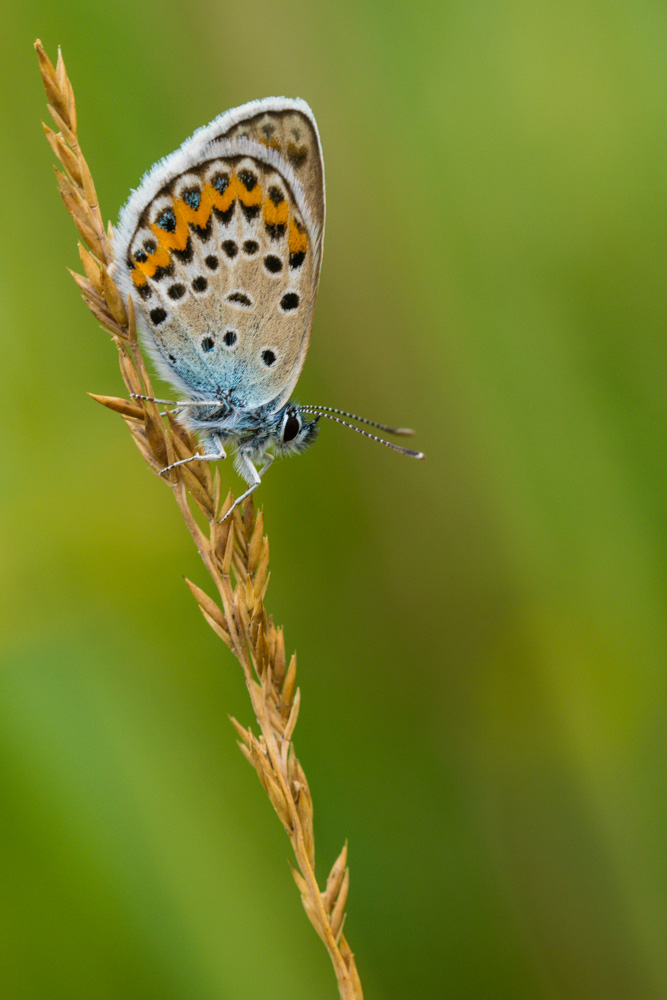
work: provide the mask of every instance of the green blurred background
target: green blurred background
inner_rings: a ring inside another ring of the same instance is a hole
[[[227,713],[251,721],[240,669],[201,618],[181,576],[208,583],[169,493],[145,468],[121,421],[85,395],[121,392],[115,351],[83,305],[65,267],[78,267],[75,230],[60,203],[39,121],[46,109],[31,42],[39,35],[53,59],[61,43],[78,98],[80,133],[106,217],[113,217],[145,169],[224,109],[267,94],[302,95],[316,112],[325,152],[328,210],[323,273],[313,338],[297,397],[415,426],[429,460],[413,464],[329,424],[307,456],[277,464],[260,490],[273,550],[268,604],[299,654],[302,709],[295,742],[313,789],[320,875],[349,837],[352,880],[347,928],[368,1000],[407,998],[659,998],[667,996],[666,456],[667,9],[655,0],[413,4],[408,2],[146,3],[30,0],[3,12],[1,301],[3,342],[2,659],[0,678],[0,990],[11,1000],[333,999],[337,994],[328,958],[304,915],[288,869],[289,845],[253,773],[237,750]]]

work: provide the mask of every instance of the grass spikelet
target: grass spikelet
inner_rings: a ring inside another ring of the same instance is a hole
[[[363,994],[352,951],[342,933],[349,882],[346,846],[332,868],[324,893],[319,890],[315,874],[312,798],[303,768],[296,755],[292,741],[302,697],[296,687],[296,654],[287,665],[283,630],[275,625],[263,606],[269,581],[269,545],[262,512],[256,513],[251,497],[222,524],[218,521],[234,503],[231,493],[220,504],[220,476],[207,463],[197,462],[189,466],[178,466],[160,479],[171,491],[217,593],[215,600],[190,581],[186,581],[206,621],[239,661],[259,731],[259,737],[233,719],[241,750],[255,770],[291,842],[295,863],[292,870],[306,913],[331,957],[341,1000],[362,1000]],[[124,301],[113,279],[112,228],[103,223],[91,174],[79,146],[74,95],[60,52],[55,68],[38,40],[35,47],[51,113],[57,132],[44,125],[47,141],[65,172],[56,171],[59,191],[81,239],[79,249],[84,275],[72,274],[88,307],[117,345],[121,374],[129,395],[153,396],[150,378],[138,343],[132,301]],[[151,401],[91,394],[95,400],[123,418],[144,460],[157,473],[177,458],[189,458],[197,453],[197,440],[168,413],[164,417]]]

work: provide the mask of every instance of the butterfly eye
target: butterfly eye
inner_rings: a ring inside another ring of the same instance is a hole
[[[298,417],[292,412],[290,412],[287,417],[283,430],[283,442],[287,443],[295,438],[299,433],[301,429],[301,423]]]

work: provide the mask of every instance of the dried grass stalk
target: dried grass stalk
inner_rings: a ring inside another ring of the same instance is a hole
[[[265,611],[264,601],[269,579],[269,541],[263,530],[263,512],[256,513],[251,497],[224,524],[218,520],[232,506],[231,492],[221,506],[219,470],[212,474],[207,462],[177,467],[160,480],[167,482],[217,591],[219,602],[187,580],[205,620],[240,661],[259,731],[259,736],[232,719],[242,752],[253,766],[292,844],[296,865],[292,870],[307,915],[330,953],[342,1000],[362,1000],[362,991],[353,955],[342,932],[349,881],[346,846],[342,850],[321,893],[316,880],[312,800],[305,774],[291,743],[300,705],[300,693],[296,685],[296,655],[286,664],[283,631]],[[55,69],[38,39],[35,46],[51,114],[58,132],[44,126],[47,140],[65,172],[56,171],[59,191],[82,239],[79,248],[84,274],[72,274],[88,307],[111,336],[118,350],[120,370],[128,392],[151,397],[154,393],[138,342],[132,301],[124,302],[111,276],[113,258],[110,241],[111,227],[104,227],[92,178],[79,146],[74,96],[60,51]],[[123,417],[142,456],[157,474],[165,465],[197,453],[197,440],[169,414],[165,422],[155,404],[93,394],[94,399]]]

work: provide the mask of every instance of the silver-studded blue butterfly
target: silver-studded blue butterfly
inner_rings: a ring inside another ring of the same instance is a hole
[[[300,99],[266,98],[223,113],[150,169],[123,208],[114,239],[116,263],[114,277],[122,292],[134,299],[140,334],[161,375],[188,398],[178,401],[156,401],[178,407],[178,418],[202,438],[203,454],[177,462],[162,471],[192,460],[216,461],[226,457],[225,446],[236,446],[235,466],[249,487],[234,503],[238,505],[256,489],[275,455],[303,451],[315,438],[320,417],[331,419],[413,458],[425,455],[387,442],[340,418],[344,416],[393,434],[412,434],[408,429],[391,428],[330,407],[297,405],[290,398],[303,366],[308,347],[320,272],[325,214],[324,171],[319,134],[311,109]]]

